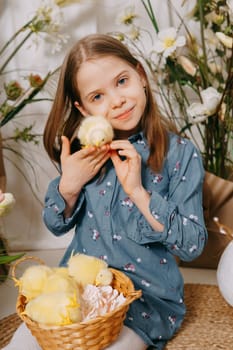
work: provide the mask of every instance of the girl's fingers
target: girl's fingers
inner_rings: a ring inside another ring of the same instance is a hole
[[[109,146],[105,145],[103,146],[98,148],[94,146],[92,146],[86,147],[79,151],[81,156],[84,158],[88,157],[89,156],[95,158],[97,155],[102,154],[103,154],[109,151]]]
[[[119,157],[118,153],[116,151],[112,151],[111,154],[111,159],[115,167],[117,167],[120,162],[121,164],[121,159]]]
[[[110,148],[113,149],[119,149],[123,148],[121,149],[130,148],[134,148],[134,146],[127,140],[114,140],[116,141],[112,141],[110,144]]]
[[[70,154],[70,144],[69,140],[66,136],[62,136],[61,138],[62,142],[61,159],[61,161],[65,158],[69,156]]]

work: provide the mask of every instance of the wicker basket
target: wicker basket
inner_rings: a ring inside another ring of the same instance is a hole
[[[75,323],[69,325],[47,328],[32,320],[27,316],[23,314],[26,304],[26,299],[23,295],[19,295],[17,299],[16,309],[19,316],[25,323],[37,340],[43,350],[100,350],[105,348],[117,338],[122,328],[125,317],[130,304],[141,296],[141,290],[135,291],[132,281],[123,273],[115,269],[110,269],[113,273],[113,278],[112,287],[122,293],[126,299],[124,303],[113,311],[106,314],[85,322]],[[25,257],[20,259],[12,266],[12,276],[14,280],[17,280],[15,273],[16,268],[20,262],[30,259],[38,261],[39,263],[43,263],[41,260],[33,257]]]

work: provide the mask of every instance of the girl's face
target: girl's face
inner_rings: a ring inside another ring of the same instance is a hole
[[[77,79],[81,100],[81,104],[75,101],[75,105],[84,116],[95,115],[102,115],[111,123],[116,133],[116,137],[122,137],[126,138],[133,134],[137,129],[139,123],[144,111],[146,103],[146,95],[144,89],[146,82],[143,71],[140,67],[136,70],[123,60],[112,56],[107,56],[87,61],[82,64],[77,74]]]

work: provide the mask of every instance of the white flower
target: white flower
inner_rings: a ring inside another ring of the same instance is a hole
[[[50,34],[55,33],[53,32],[58,32],[60,28],[64,21],[63,19],[63,15],[58,6],[54,5],[54,3],[51,7],[49,4],[44,2],[37,10],[36,13],[36,17],[32,25],[32,30],[36,33],[40,32],[44,32]]]
[[[217,90],[212,87],[209,87],[201,92],[202,103],[196,103],[198,102],[192,103],[187,109],[187,114],[191,117],[191,121],[194,125],[194,123],[198,123],[203,121],[208,117],[212,115],[216,112],[218,106],[221,99],[221,95]]]
[[[183,36],[177,36],[177,30],[173,27],[171,27],[166,29],[162,30],[158,33],[157,38],[155,41],[153,49],[158,53],[162,53],[164,57],[168,57],[169,56],[175,51],[177,47],[181,47],[185,45],[186,41],[185,37]]]
[[[140,35],[140,30],[137,28],[139,27],[133,26],[132,25],[131,29],[128,34],[131,40],[138,40]]]
[[[63,34],[62,35],[61,30],[64,24],[64,16],[59,6],[55,4],[53,0],[47,0],[43,1],[42,5],[37,9],[35,19],[32,24],[30,29],[36,34],[33,39],[34,44],[38,46],[41,39],[46,40],[51,47],[51,52],[54,53],[61,50],[62,45],[66,43],[69,39],[69,35]]]
[[[130,6],[126,8],[123,15],[121,14],[117,20],[117,24],[118,23],[126,25],[130,25],[133,24],[134,20],[139,16],[136,15],[134,6]]]
[[[201,95],[203,103],[206,107],[208,111],[208,115],[211,115],[215,113],[219,103],[221,99],[221,95],[217,90],[212,87],[209,87],[201,92]]]
[[[208,28],[204,30],[204,34],[205,42],[207,48],[212,51],[210,54],[215,51],[217,46],[218,46],[219,42],[217,38],[216,37],[215,33],[210,29]]]
[[[205,105],[201,103],[195,103],[197,102],[193,103],[187,108],[187,112],[190,117],[190,120],[192,124],[200,123],[201,122],[205,121],[208,117],[207,111]]]
[[[220,32],[216,32],[216,35],[222,44],[227,48],[231,49],[233,45],[233,38],[224,34],[225,33]]]

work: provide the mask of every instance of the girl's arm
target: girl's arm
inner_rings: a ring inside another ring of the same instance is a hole
[[[110,156],[109,151],[109,146],[105,145],[99,148],[93,147],[85,148],[72,154],[70,152],[70,142],[64,135],[62,139],[61,166],[61,176],[52,181],[49,185],[45,198],[45,204],[43,212],[43,219],[45,224],[50,231],[57,236],[64,234],[74,227],[77,222],[77,217],[80,213],[84,201],[83,186],[93,178],[98,173],[100,169]]]
[[[164,226],[157,220],[152,215],[149,207],[150,201],[150,196],[149,194],[142,185],[141,176],[141,158],[133,146],[129,141],[123,140],[113,141],[110,146],[112,150],[111,157],[113,163],[117,174],[118,179],[124,189],[126,193],[139,210],[144,216],[153,229],[156,231],[162,232],[164,230]],[[126,157],[122,160],[121,156]]]
[[[127,221],[128,227],[128,236],[139,244],[162,243],[175,255],[177,255],[184,260],[192,260],[201,254],[207,239],[207,233],[203,217],[202,198],[202,189],[204,173],[201,156],[190,141],[186,141],[179,144],[177,137],[172,140],[166,165],[169,175],[168,193],[166,197],[162,196],[156,189],[156,183],[150,194],[145,194],[141,185],[140,155],[134,157],[132,153],[124,150],[117,153],[114,151],[112,158],[119,180],[124,188],[140,211],[132,211]],[[115,140],[110,147],[114,149],[121,149],[119,146],[123,147],[123,143],[119,143]],[[133,160],[123,160],[118,158],[122,155],[127,156]],[[145,203],[147,205],[149,200],[149,206],[144,207]],[[143,200],[140,202],[140,195]],[[146,214],[149,209],[150,214]],[[161,225],[159,228],[157,222]]]
[[[73,154],[70,153],[70,143],[67,137],[63,136],[62,139],[61,166],[62,173],[59,185],[59,191],[64,199],[66,206],[64,212],[65,218],[70,217],[73,211],[75,204],[84,185],[92,179],[99,171],[109,157],[109,146],[107,145],[97,148],[92,146],[83,149]]]

